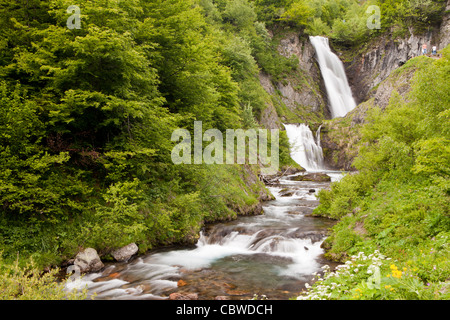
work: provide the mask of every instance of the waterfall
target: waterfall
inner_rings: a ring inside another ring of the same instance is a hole
[[[291,158],[305,169],[308,171],[317,171],[324,170],[324,164],[323,151],[320,142],[320,127],[317,132],[316,139],[308,126],[304,124],[296,125],[288,124],[284,124],[291,147]]]
[[[316,133],[316,142],[319,147],[321,147],[321,130],[323,125],[321,125],[318,129]]]
[[[330,104],[330,111],[333,118],[343,117],[345,116],[356,107],[356,103],[353,97],[352,92],[349,86],[343,63],[330,49],[328,38],[318,36],[312,37],[311,35],[310,39],[311,43],[315,49],[319,65],[325,84]]]

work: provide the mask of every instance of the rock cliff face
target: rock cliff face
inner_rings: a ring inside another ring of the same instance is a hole
[[[281,93],[283,97],[283,101],[289,108],[293,108],[297,105],[309,107],[310,111],[315,113],[325,111],[329,117],[327,105],[327,96],[319,67],[316,61],[316,57],[315,50],[308,39],[300,39],[298,35],[294,34],[280,41],[280,45],[278,49],[279,53],[288,58],[294,55],[299,59],[299,64],[300,72],[305,81],[295,88],[293,88],[293,84],[289,81],[285,84],[281,83],[277,83],[277,88]]]
[[[391,35],[386,35],[371,42],[363,54],[358,56],[350,62],[345,62],[349,81],[358,104],[368,100],[371,96],[371,90],[383,81],[395,70],[404,64],[410,59],[422,54],[422,45],[426,44],[430,53],[432,46],[437,46],[438,51],[444,48],[450,43],[450,0],[447,5],[447,12],[440,26],[430,28],[428,32],[418,35],[410,33],[408,37],[393,39]]]
[[[260,82],[263,87],[270,96],[272,100],[267,103],[267,108],[263,112],[260,121],[266,128],[278,128],[283,129],[282,123],[292,123],[321,122],[323,119],[330,118],[325,87],[315,57],[315,51],[308,39],[302,39],[295,33],[291,33],[286,35],[280,40],[278,50],[280,54],[288,58],[294,55],[299,59],[298,70],[288,75],[282,81],[275,81],[267,75],[263,73],[260,74]]]
[[[446,10],[446,14],[443,19],[440,30],[440,34],[439,39],[440,39],[439,48],[445,48],[449,43],[450,45],[450,0],[448,0],[447,3]]]
[[[433,28],[421,35],[415,35],[411,34],[405,38],[393,39],[387,35],[373,41],[363,53],[359,55],[350,62],[346,62],[347,73],[358,107],[344,118],[335,119],[324,124],[322,131],[322,146],[324,150],[324,159],[329,166],[337,169],[352,170],[353,160],[358,155],[359,129],[364,124],[368,108],[378,107],[383,110],[388,105],[393,92],[399,93],[402,98],[406,100],[411,89],[411,82],[416,70],[413,65],[400,69],[408,60],[422,54],[421,49],[423,44],[427,44],[428,48],[436,45],[440,51],[450,43],[450,1],[448,1],[446,14],[440,26]]]

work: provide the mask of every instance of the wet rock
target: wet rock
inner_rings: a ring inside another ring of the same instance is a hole
[[[289,211],[288,214],[296,215],[305,214],[303,215],[311,214],[313,211],[313,209],[308,207],[296,207],[296,209],[292,211]]]
[[[319,90],[306,86],[298,86],[296,82],[283,79],[285,81],[276,82],[274,90],[279,93],[281,100],[288,109],[295,113],[300,109],[317,114],[322,112],[320,107],[326,107],[327,104],[324,84],[321,78],[320,70],[316,62],[316,55],[315,50],[308,39],[300,39],[297,33],[289,33],[280,40],[280,44],[278,48],[279,53],[288,58],[292,56],[298,57],[299,61],[299,66],[303,75],[320,88]]]
[[[102,269],[104,266],[96,250],[92,248],[88,248],[83,251],[78,253],[75,259],[74,264],[75,266],[79,267],[81,273],[96,272]]]
[[[310,173],[308,174],[295,176],[290,178],[291,180],[298,181],[304,181],[323,182],[331,182],[331,177],[325,174],[321,173]]]
[[[214,300],[229,300],[228,297],[224,296],[216,296]]]
[[[301,168],[289,167],[283,167],[281,170],[281,171],[285,177],[286,176],[297,174],[301,172],[305,172],[305,169]]]
[[[300,239],[310,239],[312,243],[318,242],[323,240],[327,233],[326,232],[316,231],[302,231],[298,230],[293,233],[289,235],[292,237],[294,237]]]
[[[302,203],[299,205],[298,206],[302,207],[307,207],[315,209],[316,208],[320,205],[320,201],[318,200],[302,200]]]
[[[373,93],[373,89],[385,80],[402,64],[415,57],[422,55],[421,50],[423,44],[427,44],[430,49],[432,45],[437,45],[439,50],[445,48],[449,41],[449,14],[444,20],[441,29],[437,28],[432,28],[425,32],[416,34],[411,32],[406,34],[400,38],[395,38],[387,34],[378,38],[367,46],[363,53],[359,55],[350,61],[345,62],[348,79],[357,102],[360,103],[369,99]]]
[[[263,264],[289,264],[293,262],[292,258],[288,257],[277,256],[265,253],[256,253],[251,255],[241,254],[235,255],[231,257],[228,257],[224,258],[224,261],[248,261],[257,262]],[[258,244],[256,243],[254,248],[258,248]]]
[[[182,287],[187,285],[187,282],[181,279],[177,282],[177,287]]]
[[[173,293],[169,295],[169,300],[198,300],[198,294],[196,293]]]
[[[249,293],[248,291],[242,290],[227,290],[226,293],[232,296],[241,296],[248,295]]]
[[[292,197],[295,193],[296,191],[294,190],[284,189],[280,191],[279,194],[282,197]]]
[[[128,261],[132,256],[138,252],[138,246],[134,243],[132,243],[119,249],[113,252],[112,251],[112,255],[116,261]]]
[[[275,186],[275,185],[279,184],[281,178],[285,177],[286,178],[289,176],[296,174],[307,171],[303,168],[299,168],[288,166],[283,166],[277,174],[272,175],[262,176],[261,177],[264,183],[267,185]]]

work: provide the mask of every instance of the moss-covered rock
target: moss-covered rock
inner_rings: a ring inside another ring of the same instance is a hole
[[[321,173],[308,173],[308,174],[291,177],[291,180],[298,181],[303,181],[322,182],[331,182],[331,177],[325,174]]]

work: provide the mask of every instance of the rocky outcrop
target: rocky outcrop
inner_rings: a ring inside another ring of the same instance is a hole
[[[307,171],[303,168],[297,168],[289,166],[285,166],[281,168],[281,169],[277,174],[269,176],[261,176],[261,178],[267,186],[268,185],[275,185],[279,184],[281,178],[288,176],[297,174],[302,172],[306,172]],[[268,200],[272,200],[274,199],[270,199]]]
[[[309,173],[307,174],[290,177],[289,179],[295,181],[303,181],[322,182],[331,182],[331,177],[325,174],[321,173]]]
[[[448,0],[447,3],[446,9],[446,13],[443,18],[443,20],[441,24],[439,36],[439,47],[440,49],[445,48],[449,43],[450,45],[450,0]]]
[[[420,36],[411,35],[410,38],[393,40],[387,35],[373,42],[371,47],[361,56],[357,58],[349,64],[347,64],[348,79],[356,100],[358,104],[363,102],[370,98],[370,91],[383,81],[395,70],[407,62],[408,60],[421,54],[421,48],[423,43],[432,43],[433,34],[430,33]]]
[[[327,106],[327,98],[325,86],[322,79],[320,69],[317,63],[315,50],[309,40],[304,38],[302,39],[296,34],[290,34],[280,41],[278,49],[280,54],[288,58],[294,55],[298,58],[299,64],[299,75],[301,79],[301,83],[296,83],[290,79],[286,81],[277,83],[276,87],[281,93],[283,102],[289,109],[293,110],[300,106],[304,108],[309,112],[314,113],[325,112],[325,118],[330,116]]]
[[[275,107],[271,101],[266,103],[266,109],[263,110],[259,121],[266,129],[282,129],[283,127],[282,123],[278,115]],[[261,85],[265,90],[271,96],[275,95],[275,89],[273,85],[269,76],[262,72],[259,75]]]
[[[139,248],[138,247],[135,243],[132,243],[128,245],[116,250],[112,252],[112,255],[115,260],[120,262],[124,261],[128,261],[131,257],[137,253]]]
[[[372,97],[372,89],[376,87],[391,75],[393,71],[397,69],[411,59],[422,54],[422,45],[425,44],[430,48],[435,45],[440,50],[446,47],[450,42],[450,0],[447,5],[447,12],[440,26],[436,26],[423,34],[413,34],[411,29],[408,36],[399,38],[393,38],[391,34],[387,34],[372,41],[367,47],[362,54],[353,59],[349,62],[345,62],[349,82],[358,105]]]
[[[198,300],[198,294],[196,293],[173,293],[169,295],[169,300]]]
[[[81,273],[96,272],[101,270],[104,266],[96,250],[92,248],[88,248],[83,251],[78,253],[75,259],[74,264],[74,265],[78,267]]]
[[[260,74],[260,83],[265,90],[272,98],[267,107],[262,113],[260,121],[266,128],[278,128],[283,129],[282,122],[299,123],[304,123],[311,119],[323,119],[330,118],[330,113],[327,107],[327,99],[325,87],[315,57],[315,51],[308,39],[302,39],[295,33],[289,33],[282,38],[278,47],[278,52],[282,55],[288,58],[296,56],[299,62],[298,70],[278,81],[274,81],[265,72]]]

